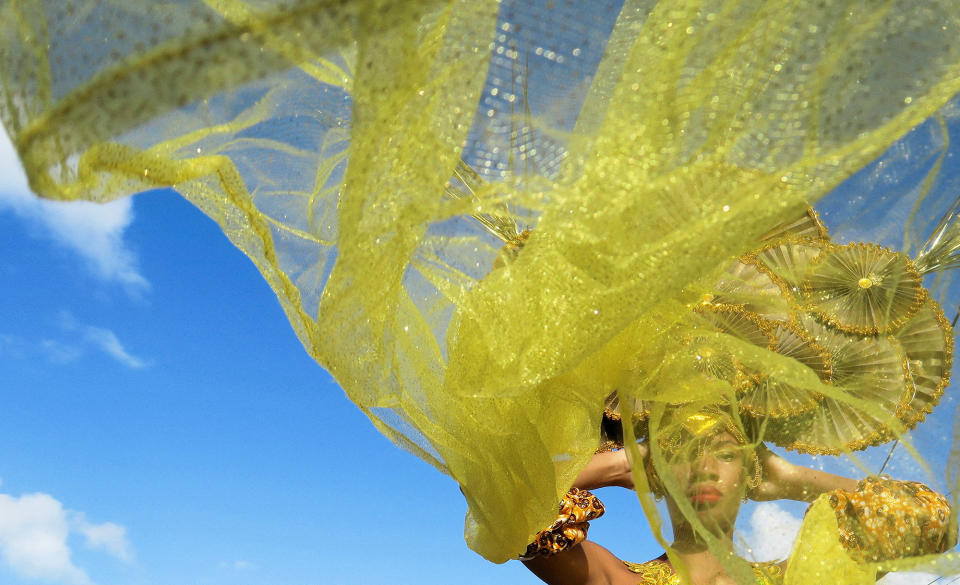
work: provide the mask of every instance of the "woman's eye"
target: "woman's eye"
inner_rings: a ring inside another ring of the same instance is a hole
[[[732,451],[722,451],[717,454],[717,458],[722,461],[727,462],[731,462],[735,460],[738,455]]]

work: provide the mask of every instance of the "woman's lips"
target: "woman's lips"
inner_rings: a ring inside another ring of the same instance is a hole
[[[711,486],[700,486],[690,492],[689,496],[692,503],[699,504],[714,503],[720,500],[724,494],[718,489]]]

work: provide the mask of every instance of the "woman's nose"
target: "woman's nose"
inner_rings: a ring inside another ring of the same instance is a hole
[[[699,476],[707,475],[712,476],[716,475],[717,463],[717,458],[709,455],[703,455],[694,460],[692,468],[695,473]]]

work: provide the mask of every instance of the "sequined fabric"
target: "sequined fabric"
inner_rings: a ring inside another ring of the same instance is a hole
[[[598,518],[604,514],[605,510],[601,501],[589,491],[576,488],[571,488],[560,501],[557,519],[547,528],[538,532],[533,542],[529,544],[525,552],[520,558],[525,561],[539,556],[550,556],[570,549],[586,539],[590,520]]]
[[[882,561],[908,556],[918,556],[943,552],[949,547],[948,530],[950,506],[946,498],[920,483],[894,480],[884,477],[863,479],[859,484],[856,492],[833,491],[828,495],[830,505],[836,513],[841,541],[853,558],[862,561]]]
[[[662,559],[656,559],[643,563],[623,562],[630,571],[637,574],[639,579],[637,585],[681,585],[681,580],[679,574],[675,573],[670,563]],[[753,563],[752,567],[756,585],[781,585],[783,581],[783,569],[776,563]]]

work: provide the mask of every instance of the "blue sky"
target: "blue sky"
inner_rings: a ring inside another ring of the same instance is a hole
[[[103,206],[41,202],[30,195],[9,144],[0,133],[0,385],[5,399],[0,414],[0,583],[88,585],[301,585],[538,583],[518,562],[494,566],[467,549],[462,537],[465,504],[455,484],[428,465],[390,445],[301,347],[275,298],[252,264],[228,242],[215,224],[171,191],[157,191]],[[627,560],[641,561],[660,554],[632,493],[610,488],[602,493],[609,516],[593,524],[590,536]],[[766,504],[745,510],[741,529],[760,556],[785,556],[803,507]],[[890,578],[887,583],[927,583],[929,578]]]
[[[41,203],[25,197],[24,186],[11,178],[10,152],[1,160],[0,211],[0,383],[6,398],[0,422],[0,583],[184,584],[300,584],[536,582],[520,565],[493,566],[467,549],[462,538],[465,505],[455,483],[382,437],[302,348],[270,290],[249,261],[229,244],[216,225],[171,191],[157,191],[103,207]]]

